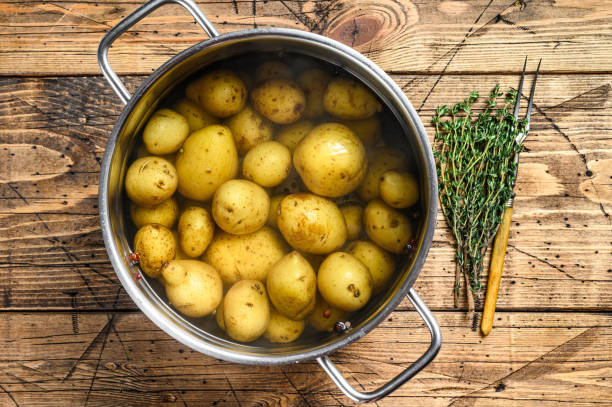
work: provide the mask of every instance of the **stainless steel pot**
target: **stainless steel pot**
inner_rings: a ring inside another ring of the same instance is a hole
[[[137,306],[156,324],[167,333],[185,345],[210,356],[233,362],[260,365],[276,365],[316,359],[340,389],[351,399],[361,402],[374,401],[386,396],[412,377],[433,360],[441,345],[441,333],[436,320],[412,287],[423,265],[433,237],[437,206],[437,186],[435,165],[425,130],[416,112],[399,87],[375,64],[351,48],[322,36],[302,31],[287,29],[253,29],[220,35],[211,23],[192,0],[151,0],[123,20],[106,34],[99,45],[98,58],[102,72],[125,105],[109,138],[101,167],[99,197],[101,225],[108,254],[120,281]],[[204,67],[218,61],[253,51],[284,51],[307,55],[334,64],[353,74],[376,93],[401,123],[404,141],[413,151],[420,177],[421,193],[421,223],[415,254],[400,265],[386,294],[373,304],[354,322],[352,331],[342,334],[332,333],[318,339],[316,343],[288,344],[272,346],[258,346],[231,341],[186,319],[173,310],[158,294],[146,279],[133,279],[137,268],[129,262],[130,244],[127,237],[124,215],[123,182],[131,150],[143,125],[159,103],[175,86]],[[402,300],[407,295],[431,331],[431,343],[427,351],[416,361],[401,373],[380,388],[366,393],[355,390],[345,379],[327,355],[359,339],[380,323]],[[154,10],[166,3],[178,3],[187,9],[210,37],[171,58],[144,81],[132,96],[108,63],[108,50],[117,37]]]

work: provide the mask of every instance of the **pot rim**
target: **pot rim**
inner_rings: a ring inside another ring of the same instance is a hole
[[[236,363],[262,365],[279,365],[314,359],[334,352],[361,338],[373,329],[389,315],[401,302],[415,282],[425,261],[432,242],[436,221],[438,194],[435,164],[429,141],[424,127],[415,109],[398,85],[379,67],[360,53],[341,43],[320,35],[304,31],[285,28],[264,28],[235,31],[210,38],[192,46],[172,57],[145,79],[124,107],[109,137],[101,165],[99,195],[100,220],[105,245],[116,274],[128,294],[142,312],[160,328],[184,345],[213,357]],[[212,343],[205,343],[186,329],[178,330],[173,328],[178,324],[167,312],[162,312],[160,304],[154,304],[145,294],[126,266],[113,237],[109,213],[108,186],[110,166],[118,137],[128,117],[138,102],[161,77],[184,60],[207,48],[228,42],[243,39],[256,40],[270,38],[289,38],[316,44],[327,49],[334,54],[344,53],[364,69],[372,72],[403,109],[400,113],[411,121],[410,126],[414,128],[424,158],[422,171],[429,182],[429,204],[426,211],[417,251],[409,274],[381,310],[380,308],[360,329],[355,329],[325,345],[314,346],[304,352],[279,355],[264,355],[257,353],[240,353],[229,350]],[[142,306],[146,303],[153,306]]]

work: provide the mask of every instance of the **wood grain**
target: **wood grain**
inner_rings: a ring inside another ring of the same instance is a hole
[[[338,40],[359,50],[384,69],[399,72],[457,73],[464,72],[519,72],[525,54],[534,59],[543,58],[542,72],[610,72],[612,61],[608,45],[612,37],[612,11],[607,0],[568,0],[553,2],[510,0],[501,1],[481,0],[466,2],[444,1],[346,0],[302,1],[289,0],[259,1],[222,0],[213,2],[198,2],[202,9],[222,33],[257,27],[284,27],[312,31]],[[97,45],[104,34],[143,2],[137,1],[98,1],[78,2],[61,0],[52,2],[5,0],[0,2],[0,75],[12,75],[17,72],[29,75],[76,75],[100,73],[96,58]],[[158,10],[117,41],[110,54],[113,67],[123,74],[149,73],[178,52],[204,39],[205,35],[188,14],[178,6],[170,5]]]

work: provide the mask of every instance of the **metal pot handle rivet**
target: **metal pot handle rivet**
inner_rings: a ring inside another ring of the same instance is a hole
[[[441,333],[440,328],[434,316],[412,287],[407,296],[413,305],[425,322],[430,331],[431,337],[430,346],[424,354],[401,373],[379,388],[370,392],[361,392],[357,390],[349,384],[342,374],[327,356],[317,358],[318,362],[333,381],[347,397],[357,402],[372,402],[380,399],[388,395],[414,376],[426,366],[434,359],[441,347]]]
[[[211,38],[219,35],[219,33],[210,21],[202,12],[194,1],[190,0],[151,0],[126,17],[106,34],[101,41],[99,45],[97,54],[98,60],[102,73],[124,104],[127,104],[131,96],[124,84],[113,70],[108,60],[108,50],[117,38],[146,16],[164,4],[175,3],[184,7],[194,18],[198,23]]]

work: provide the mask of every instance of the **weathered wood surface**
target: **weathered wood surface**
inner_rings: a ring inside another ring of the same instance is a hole
[[[121,108],[117,98],[101,78],[79,77],[39,79],[0,79],[0,229],[0,283],[3,309],[133,309],[133,304],[121,289],[107,258],[99,228],[97,193],[99,164],[107,137]],[[539,80],[531,133],[522,156],[510,242],[498,306],[503,310],[538,309],[612,310],[612,279],[610,250],[612,242],[612,189],[609,184],[612,173],[612,75],[545,75]],[[393,76],[420,112],[431,137],[432,131],[428,121],[436,105],[461,99],[474,87],[486,94],[497,80],[505,87],[516,86],[517,75],[473,76],[449,75],[441,76]],[[453,248],[445,221],[439,216],[434,244],[416,287],[427,303],[437,310],[452,308]],[[140,76],[125,79],[132,88],[140,82]]]
[[[314,361],[279,367],[245,366],[219,361],[190,350],[159,330],[140,313],[6,313],[0,315],[0,345],[3,350],[0,360],[0,405],[35,405],[147,405],[174,402],[178,405],[264,405],[327,406],[352,405],[332,384]],[[603,314],[563,313],[497,313],[498,324],[488,338],[482,338],[466,326],[460,312],[438,312],[437,316],[446,340],[437,359],[412,381],[377,404],[381,406],[449,406],[488,405],[505,402],[516,406],[545,405],[565,405],[588,406],[612,403],[612,370],[610,349],[612,345],[612,316]],[[332,356],[344,372],[349,372],[349,380],[368,389],[381,384],[417,358],[428,344],[428,334],[415,312],[396,312],[365,338]]]
[[[557,2],[510,0],[480,0],[468,2],[449,1],[345,0],[305,1],[285,0],[255,1],[222,0],[213,2],[198,2],[204,12],[222,33],[257,27],[284,27],[309,30],[336,39],[361,51],[384,69],[405,72],[519,72],[524,55],[529,55],[532,59],[543,58],[543,72],[610,72],[612,61],[609,46],[612,36],[612,12],[608,0],[566,0]],[[2,0],[0,4],[0,21],[2,28],[0,39],[0,74],[57,75],[100,74],[95,55],[98,42],[102,35],[141,3],[137,1],[34,1]],[[149,73],[179,51],[204,39],[205,35],[186,12],[174,4],[156,11],[119,40],[111,52],[111,62],[119,73]]]

